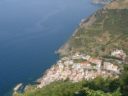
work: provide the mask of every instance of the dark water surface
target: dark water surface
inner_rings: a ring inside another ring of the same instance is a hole
[[[80,22],[81,19],[87,17],[99,8],[102,6],[98,5],[93,5],[90,0],[0,0],[0,96],[5,96],[3,95],[10,91],[9,90],[13,88],[16,84],[21,82],[26,83],[36,80],[37,78],[41,76],[42,72],[43,72],[53,64],[57,61],[57,57],[54,53],[55,49],[56,50],[69,38]]]

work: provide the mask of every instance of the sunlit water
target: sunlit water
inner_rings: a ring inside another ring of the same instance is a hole
[[[16,84],[21,82],[24,83],[28,83],[33,81],[40,77],[43,72],[53,64],[57,61],[57,57],[54,53],[55,49],[56,50],[67,41],[77,27],[81,20],[82,19],[89,16],[99,8],[102,6],[100,5],[93,5],[90,0],[0,0],[0,96],[4,96],[3,95],[8,93]]]

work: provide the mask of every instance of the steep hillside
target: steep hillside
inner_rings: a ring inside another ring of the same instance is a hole
[[[94,14],[88,19],[84,21],[80,24],[80,26],[75,33],[71,38],[68,43],[67,43],[59,50],[61,55],[66,55],[66,53],[71,54],[77,52],[77,51],[82,52],[96,56],[100,56],[101,57],[108,54],[115,49],[123,49],[127,54],[128,52],[128,48],[127,50],[128,45],[127,40],[128,40],[127,35],[128,37],[127,25],[128,27],[128,22],[127,15],[128,17],[128,12],[127,8],[128,6],[124,7],[127,1],[125,0],[117,0],[119,1],[114,1],[114,3],[116,2],[116,3],[120,4],[120,6],[116,8],[117,7],[113,7],[111,10],[111,7],[108,7],[116,4],[111,3],[111,4],[105,6],[105,7]],[[119,9],[122,8],[123,6],[123,9]],[[113,9],[114,8],[116,9]]]
[[[69,42],[69,46],[70,45],[68,50],[71,52],[78,52],[76,51],[82,52],[86,52],[84,53],[89,54],[97,56],[103,56],[108,54],[112,51],[117,48],[118,49],[123,49],[127,54],[128,52],[128,48],[127,50],[128,45],[127,40],[128,42],[128,30],[127,28],[128,24],[128,20],[127,18],[128,14],[128,10],[124,9],[105,9],[102,10],[97,12],[94,17],[92,18],[96,20],[95,21],[93,24],[89,25],[86,23],[81,25],[77,33],[73,36]]]

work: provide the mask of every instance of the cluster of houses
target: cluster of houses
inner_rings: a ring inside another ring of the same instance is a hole
[[[69,80],[73,82],[77,82],[84,79],[85,80],[93,79],[97,77],[97,76],[108,77],[112,77],[113,75],[117,77],[120,72],[120,68],[115,64],[113,64],[109,62],[105,62],[102,60],[98,58],[92,58],[91,56],[83,54],[77,53],[76,53],[73,55],[68,57],[64,57],[59,60],[56,65],[54,65],[49,69],[48,69],[44,75],[40,80],[40,84],[36,87],[41,88],[46,85],[52,82],[60,80]],[[122,51],[120,50],[116,50],[111,53],[112,56],[117,56],[115,57],[120,56],[124,59],[126,54]],[[74,62],[77,60],[78,60],[78,62]]]
[[[122,50],[117,49],[115,50],[111,53],[111,56],[113,56],[120,59],[125,60],[126,56],[126,53]]]

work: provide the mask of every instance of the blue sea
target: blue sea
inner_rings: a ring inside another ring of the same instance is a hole
[[[0,0],[0,96],[9,96],[8,93],[16,85],[21,82],[25,84],[27,84],[34,81],[41,76],[43,72],[53,64],[55,64],[58,58],[58,57],[55,53],[56,50],[61,46],[70,38],[74,31],[78,26],[81,20],[81,19],[86,18],[88,17],[98,9],[102,7],[102,5],[96,5],[91,3],[91,0]]]

